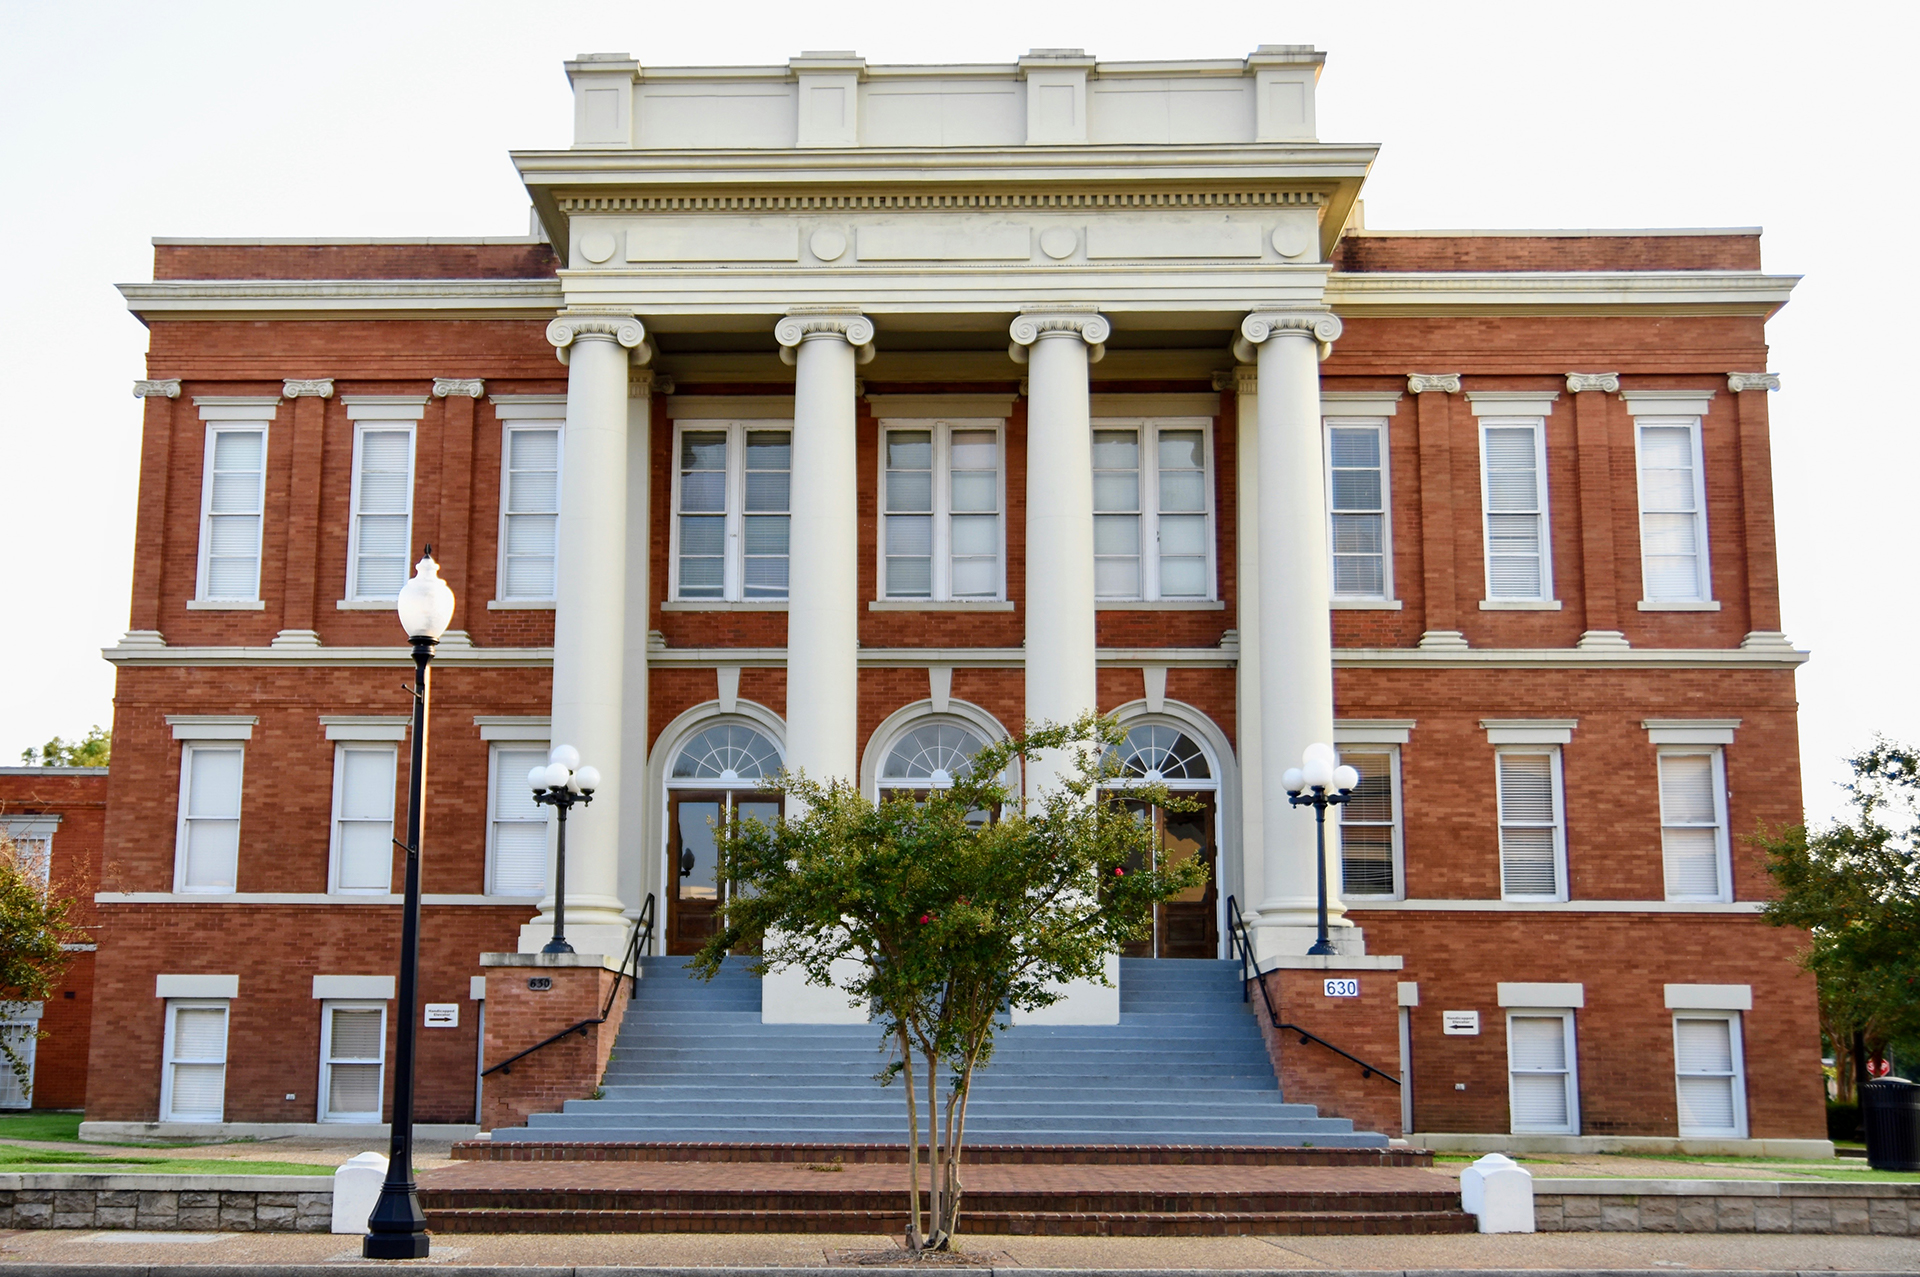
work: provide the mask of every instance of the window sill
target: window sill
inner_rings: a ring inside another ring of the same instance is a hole
[[[1330,601],[1330,607],[1334,610],[1368,610],[1399,611],[1404,609],[1403,601],[1391,599],[1342,598],[1336,597]]]
[[[886,599],[869,601],[866,610],[878,612],[898,611],[945,612],[1013,612],[1016,606],[1012,601],[1000,600],[947,600]]]
[[[1555,600],[1497,599],[1499,600],[1480,600],[1479,609],[1485,611],[1562,611],[1562,601]]]
[[[781,612],[788,610],[788,602],[784,600],[668,600],[661,604],[662,610],[669,612],[724,612],[731,611],[746,612],[750,611]]]
[[[1225,601],[1175,599],[1171,600],[1096,600],[1096,611],[1221,611],[1225,609]]]
[[[398,607],[397,599],[344,599],[336,602],[336,609],[344,611],[393,611]]]
[[[487,604],[488,610],[555,610],[558,603],[554,600],[492,599]]]
[[[1721,610],[1721,602],[1713,600],[1671,601],[1653,601],[1643,600],[1638,603],[1638,610],[1645,612],[1717,612]]]
[[[232,600],[213,600],[191,599],[186,602],[187,610],[230,611],[263,611],[265,606],[263,600],[244,601]]]

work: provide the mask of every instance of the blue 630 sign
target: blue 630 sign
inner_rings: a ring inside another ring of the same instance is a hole
[[[1325,980],[1324,985],[1325,997],[1358,997],[1360,993],[1359,981],[1355,978],[1330,978]]]

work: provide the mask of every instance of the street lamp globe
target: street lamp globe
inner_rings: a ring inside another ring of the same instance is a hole
[[[455,607],[455,598],[451,589],[439,575],[439,566],[428,552],[416,566],[415,575],[398,591],[397,606],[399,618],[409,638],[438,641],[449,627]]]
[[[577,769],[580,765],[581,757],[578,750],[569,744],[562,744],[554,746],[550,751],[549,761],[563,766],[569,770]]]
[[[1360,774],[1357,769],[1349,765],[1343,765],[1335,769],[1333,776],[1334,788],[1343,793],[1356,789],[1360,781]]]
[[[1286,791],[1290,794],[1300,794],[1305,787],[1306,783],[1302,769],[1296,767],[1286,771],[1283,778],[1283,784]]]
[[[1309,751],[1303,760],[1302,773],[1306,788],[1325,789],[1331,788],[1335,769],[1335,765],[1332,759]]]
[[[597,768],[590,766],[584,766],[577,769],[574,774],[574,785],[582,793],[591,794],[600,788],[601,778]]]

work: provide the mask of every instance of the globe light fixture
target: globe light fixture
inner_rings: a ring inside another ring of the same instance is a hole
[[[1304,749],[1301,767],[1288,770],[1282,779],[1292,806],[1313,806],[1316,818],[1318,901],[1318,936],[1308,955],[1331,955],[1336,952],[1329,938],[1325,824],[1327,808],[1346,804],[1361,781],[1360,773],[1352,766],[1338,764],[1338,756],[1332,746],[1316,742]]]
[[[541,951],[547,953],[573,953],[574,949],[564,936],[565,883],[567,819],[570,809],[576,804],[590,804],[602,781],[596,767],[582,766],[578,750],[566,743],[551,748],[548,764],[531,769],[527,777],[535,803],[554,807],[558,816],[555,868],[553,936]]]

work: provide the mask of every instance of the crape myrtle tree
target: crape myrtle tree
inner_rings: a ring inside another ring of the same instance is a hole
[[[93,938],[72,923],[79,903],[74,883],[50,884],[46,865],[0,829],[0,1004],[46,1001],[53,995],[73,953],[64,946]],[[0,1056],[25,1088],[29,1080],[29,1064],[21,1033],[44,1037],[36,1028],[0,1034]]]
[[[868,802],[853,785],[784,773],[777,786],[791,799],[788,818],[772,826],[749,820],[720,832],[720,870],[737,885],[724,909],[723,924],[691,964],[710,979],[730,952],[757,948],[756,973],[797,967],[816,986],[840,985],[854,1004],[866,1004],[893,1058],[877,1079],[905,1083],[910,1251],[950,1250],[957,1232],[962,1192],[961,1157],[971,1080],[992,1057],[995,1033],[1009,1026],[1011,1011],[1041,1009],[1059,1000],[1068,981],[1106,982],[1107,957],[1150,933],[1155,905],[1205,882],[1209,869],[1196,857],[1160,865],[1147,807],[1189,807],[1156,784],[1118,787],[1114,751],[1125,735],[1111,719],[1088,714],[1068,725],[1045,724],[1018,738],[982,749],[949,787]],[[1012,763],[1043,754],[1065,761],[1058,790],[1024,800],[1007,782]],[[928,1211],[922,1228],[920,1149],[928,1139]],[[915,1071],[924,1070],[925,1123]]]
[[[1818,980],[1822,1032],[1835,1054],[1839,1099],[1854,1100],[1858,1081],[1868,1076],[1869,1060],[1884,1060],[1890,1051],[1904,1060],[1920,1058],[1920,756],[1911,748],[1878,737],[1866,751],[1848,760],[1855,776],[1846,787],[1853,810],[1850,817],[1810,831],[1803,824],[1755,836],[1778,893],[1763,910],[1773,924],[1806,929],[1810,941],[1800,961]]]

